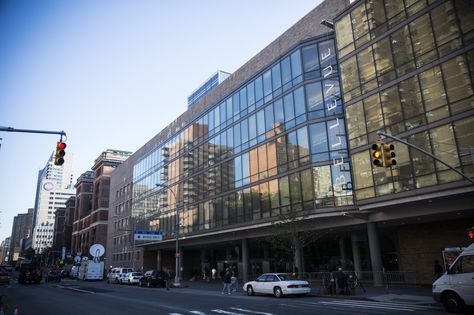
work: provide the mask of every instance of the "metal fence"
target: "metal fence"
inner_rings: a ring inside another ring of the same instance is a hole
[[[365,290],[365,287],[370,287],[377,284],[388,288],[398,286],[416,286],[421,285],[416,272],[390,271],[375,272],[369,271],[353,272],[355,271],[343,271],[347,278],[348,290],[352,291],[358,288]],[[306,280],[320,293],[327,293],[331,294],[339,291],[338,285],[335,274],[334,272],[307,272],[305,273],[299,273],[298,278]]]

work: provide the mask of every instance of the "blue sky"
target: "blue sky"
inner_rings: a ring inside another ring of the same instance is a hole
[[[216,0],[180,1],[141,0],[137,1],[87,0],[80,1],[64,0],[5,0],[0,2],[0,126],[23,129],[64,130],[67,134],[67,152],[74,152],[74,180],[81,174],[90,169],[100,153],[108,148],[135,151],[186,110],[186,97],[218,69],[232,73],[254,56],[316,6],[321,0],[258,0],[220,1]],[[38,169],[43,169],[60,136],[33,134],[0,132],[0,222],[0,242],[10,235],[14,216],[34,206]]]

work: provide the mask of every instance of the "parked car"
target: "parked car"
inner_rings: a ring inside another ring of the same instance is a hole
[[[10,284],[11,280],[11,278],[9,273],[4,271],[0,271],[0,284]]]
[[[120,277],[125,274],[130,272],[134,272],[132,268],[124,267],[115,267],[110,270],[107,276],[107,283],[119,283],[120,281]]]
[[[166,281],[167,277],[165,272],[160,270],[153,269],[145,272],[145,273],[141,279],[139,279],[139,286],[141,287],[145,286],[150,287],[155,287],[157,286],[166,287]]]
[[[23,284],[33,282],[37,284],[41,283],[42,275],[42,271],[39,266],[33,263],[21,263],[19,270],[18,283]]]
[[[119,280],[121,284],[138,284],[140,279],[143,277],[143,274],[139,272],[128,272],[130,273],[123,274],[120,278]]]
[[[251,281],[244,284],[243,288],[249,296],[256,294],[254,293],[267,294],[272,294],[276,297],[279,298],[285,295],[292,295],[290,294],[299,295],[308,294],[311,290],[308,281],[303,280],[299,280],[290,274],[286,273],[265,273],[258,277],[255,281]]]
[[[55,282],[60,282],[61,280],[61,272],[58,270],[49,270],[47,274],[45,280],[46,282],[57,281]]]
[[[442,303],[447,311],[457,313],[462,312],[465,306],[474,306],[474,243],[463,250],[446,272],[432,284],[432,293],[435,300]]]

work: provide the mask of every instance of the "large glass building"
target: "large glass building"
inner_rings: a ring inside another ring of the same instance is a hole
[[[112,266],[130,265],[174,271],[176,234],[179,227],[179,260],[182,277],[209,276],[212,269],[232,268],[243,281],[264,271],[316,272],[341,267],[361,273],[385,270],[415,272],[401,262],[418,249],[415,245],[406,252],[403,236],[415,234],[424,223],[430,231],[453,211],[459,212],[457,219],[449,222],[445,231],[456,231],[466,219],[472,221],[472,207],[465,201],[472,197],[473,185],[440,163],[402,145],[396,145],[398,166],[390,168],[372,168],[369,146],[378,139],[377,130],[382,130],[407,140],[438,156],[469,176],[474,173],[469,151],[474,144],[473,133],[472,58],[472,6],[463,1],[457,3],[438,1],[430,4],[420,1],[406,7],[393,1],[361,1],[351,4],[343,0],[324,2],[277,39],[141,148],[112,173],[108,237],[108,261]],[[142,242],[133,240],[132,230],[162,231],[163,240]],[[430,260],[438,259],[440,242],[436,241],[427,251]],[[450,245],[463,245],[460,236],[452,236]],[[446,11],[454,16],[450,19],[435,23]],[[321,24],[322,19],[334,22],[335,30]],[[413,215],[413,208],[432,206]],[[450,196],[456,196],[456,202],[450,202]]]

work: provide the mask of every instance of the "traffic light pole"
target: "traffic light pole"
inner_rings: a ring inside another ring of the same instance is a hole
[[[0,126],[0,131],[11,132],[31,133],[50,134],[58,134],[62,136],[66,136],[66,133],[63,131],[52,131],[38,130],[20,129],[16,129],[12,127],[8,127]]]
[[[394,140],[398,142],[402,143],[424,154],[429,156],[452,170],[466,179],[473,184],[474,184],[474,180],[470,178],[447,163],[430,153],[424,150],[417,146],[399,138],[391,135],[389,135],[379,130],[377,133],[378,134]]]

